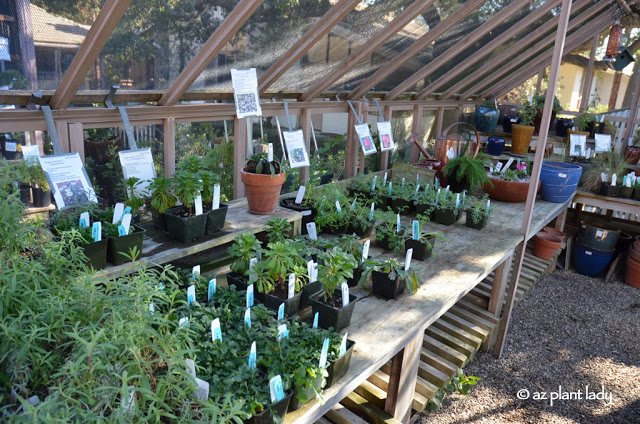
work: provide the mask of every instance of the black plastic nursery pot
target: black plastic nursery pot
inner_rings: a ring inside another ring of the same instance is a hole
[[[459,213],[453,208],[449,208],[445,209],[435,209],[434,220],[435,222],[444,225],[451,225],[455,223],[459,217]]]
[[[262,412],[254,415],[250,418],[244,421],[245,424],[272,424],[276,422],[282,422],[283,419],[288,409],[290,401],[293,395],[293,391],[289,391],[283,399],[271,405]]]
[[[156,208],[152,207],[151,208],[151,213],[154,227],[162,231],[167,231],[167,228],[166,221],[164,213],[160,213]]]
[[[634,189],[635,188],[631,187],[622,186],[620,190],[619,197],[624,198],[631,198],[633,194]]]
[[[344,234],[347,230],[348,225],[346,224],[342,224],[344,225],[334,226],[328,226],[328,225],[323,227],[322,230],[323,233],[337,235]]]
[[[405,282],[397,276],[394,280],[390,279],[388,274],[377,271],[372,271],[372,290],[373,294],[389,299],[395,299],[403,293],[405,289]]]
[[[467,211],[466,214],[466,227],[472,228],[477,230],[481,230],[485,228],[488,222],[488,217],[486,214],[477,224],[473,222],[472,213],[471,211]]]
[[[292,298],[288,299],[283,299],[277,296],[272,295],[268,293],[263,293],[261,302],[266,307],[277,312],[281,304],[285,303],[284,313],[286,318],[294,316],[297,312],[299,308],[300,302],[302,296],[302,292],[297,292]]]
[[[390,241],[388,237],[382,236],[380,234],[376,233],[375,243],[377,246],[387,250],[393,250],[390,245]],[[404,236],[404,230],[402,230],[398,233],[397,234],[400,239]]]
[[[302,308],[310,305],[310,297],[318,292],[322,291],[322,285],[320,281],[316,281],[314,282],[305,284],[302,289],[301,294],[302,294],[299,307]]]
[[[351,319],[357,297],[350,294],[349,297],[350,303],[345,307],[335,308],[322,302],[324,291],[311,296],[310,300],[313,314],[318,313],[318,325],[323,329],[333,328],[337,333],[350,324]],[[334,294],[341,294],[340,290],[336,289]]]
[[[355,287],[358,283],[358,282],[362,275],[362,269],[360,264],[358,267],[353,270],[353,277],[349,279],[347,279],[347,283],[349,287]]]
[[[347,339],[347,349],[344,355],[338,358],[333,359],[329,359],[329,366],[327,370],[328,372],[327,383],[325,388],[331,387],[335,383],[342,377],[347,373],[350,363],[355,343],[354,341]]]
[[[228,205],[224,204],[220,204],[218,209],[209,211],[206,215],[205,235],[210,235],[215,233],[223,229],[227,214],[228,209]]]
[[[411,214],[414,210],[412,201],[404,199],[400,199],[396,198],[391,200],[391,207],[394,213],[399,213],[405,215]]]
[[[360,237],[363,238],[367,238],[371,236],[374,226],[373,222],[369,226],[363,229],[359,227],[355,226],[351,224],[347,227],[347,234],[355,234]]]
[[[315,212],[312,207],[308,206],[304,206],[299,204],[295,204],[295,197],[288,197],[280,200],[280,205],[282,207],[300,212],[302,214],[301,233],[303,235],[307,234],[306,224],[312,222],[315,215]]]
[[[48,207],[51,203],[51,191],[49,190],[45,191],[41,188],[37,187],[32,187],[32,191],[34,207]]]
[[[110,237],[108,239],[107,260],[114,265],[121,265],[131,260],[127,257],[130,253],[130,250],[136,247],[138,252],[142,252],[143,239],[145,230],[141,227],[134,225],[134,232],[126,236]]]
[[[602,184],[601,182],[601,187],[600,194],[601,194],[608,197],[619,197],[622,186],[619,185],[613,186],[609,183],[607,183],[603,182]]]
[[[164,212],[168,235],[184,244],[204,237],[207,223],[207,214],[185,217],[177,215],[187,210],[184,206],[180,206],[168,209]]]
[[[31,190],[31,186],[27,185],[20,185],[20,198],[21,202],[27,206],[31,205],[30,204]]]
[[[435,209],[429,204],[417,204],[415,205],[416,215],[423,215],[428,216],[430,220],[433,220],[435,215]]]
[[[413,248],[412,259],[423,261],[427,260],[431,256],[431,252],[435,242],[435,237],[432,237],[427,240],[428,242],[424,242],[417,240],[409,239],[411,240],[405,240],[405,253],[408,249]],[[431,245],[427,244],[430,243]]]
[[[89,260],[88,264],[92,266],[95,270],[100,270],[105,268],[107,259],[108,242],[109,238],[104,238],[103,240],[96,242],[86,244],[81,246],[84,254]]]
[[[321,374],[317,374],[312,387],[299,387],[296,385],[294,385],[293,392],[289,406],[288,411],[294,411],[300,408],[309,402],[310,400],[315,399],[315,390],[320,391],[322,390],[322,386],[323,378]],[[310,399],[303,402],[298,399],[298,394],[302,394],[303,398]]]

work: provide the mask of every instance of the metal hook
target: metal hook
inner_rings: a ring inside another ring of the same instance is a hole
[[[113,101],[116,91],[121,87],[118,85],[115,85],[111,86],[104,103],[105,103],[106,107],[111,108],[111,109],[116,107],[113,105]]]

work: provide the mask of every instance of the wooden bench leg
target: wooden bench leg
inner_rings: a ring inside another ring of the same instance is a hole
[[[391,415],[397,420],[405,424],[409,423],[419,364],[419,360],[422,344],[424,331],[421,331],[399,352],[392,358],[391,370],[387,397],[385,403],[385,411]]]
[[[495,269],[491,295],[487,310],[499,318],[505,298],[507,284],[513,260],[513,252]],[[481,347],[483,351],[487,352],[494,343],[498,331],[495,328],[488,336],[483,343]]]

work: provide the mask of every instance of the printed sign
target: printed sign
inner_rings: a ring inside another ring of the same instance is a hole
[[[378,136],[380,141],[381,151],[387,151],[392,150],[396,147],[393,139],[392,132],[391,123],[388,121],[382,121],[377,123],[378,132]]]
[[[309,158],[304,139],[302,130],[301,129],[294,131],[283,131],[283,135],[288,155],[290,166],[292,168],[310,166]]]
[[[359,124],[355,125],[355,129],[357,134],[363,151],[365,155],[376,153],[377,149],[375,145],[367,124],[363,123],[364,124]]]
[[[237,117],[242,118],[252,116],[261,116],[262,114],[258,89],[257,76],[255,67],[248,69],[231,69],[232,84],[236,109]]]

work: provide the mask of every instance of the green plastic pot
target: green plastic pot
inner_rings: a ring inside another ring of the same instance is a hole
[[[466,227],[472,228],[477,230],[481,230],[485,228],[488,222],[488,215],[485,215],[477,224],[473,222],[472,213],[471,211],[467,211],[466,214]]]
[[[347,342],[347,349],[345,353],[342,357],[333,359],[329,359],[329,366],[327,370],[328,372],[327,383],[325,387],[326,388],[330,387],[338,381],[342,377],[347,373],[350,363],[353,351],[355,344],[355,342],[348,339]]]
[[[245,424],[272,424],[278,422],[282,422],[285,415],[288,409],[291,398],[292,398],[293,392],[289,391],[283,399],[273,404],[262,412],[254,415],[250,418],[244,421]]]
[[[103,240],[96,242],[90,243],[80,246],[83,251],[84,255],[89,259],[89,265],[93,267],[93,269],[98,270],[104,269],[106,267],[108,244],[108,240],[111,238],[104,238]]]

